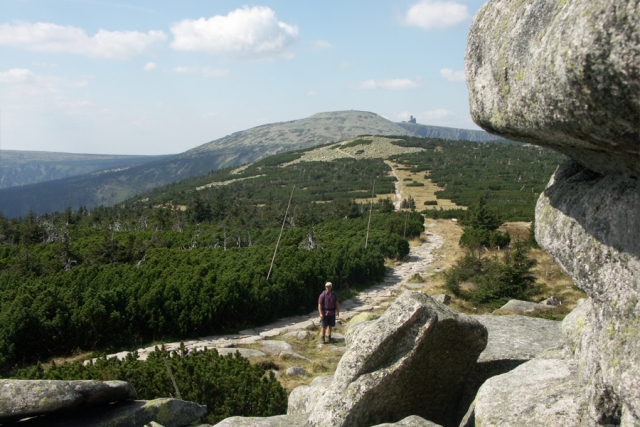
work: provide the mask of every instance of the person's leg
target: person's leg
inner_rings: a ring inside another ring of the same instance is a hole
[[[322,329],[322,333],[321,331],[322,337],[322,342],[325,343],[325,331],[326,329],[323,325]]]
[[[330,343],[331,341],[331,337],[332,327],[330,324],[328,327],[327,325],[328,333],[328,339]]]

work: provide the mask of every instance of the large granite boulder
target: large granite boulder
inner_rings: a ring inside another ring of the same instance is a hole
[[[400,296],[379,319],[366,323],[349,341],[350,345],[340,362],[329,390],[323,395],[309,416],[306,426],[369,426],[387,422],[396,422],[410,415],[416,415],[442,425],[450,425],[455,421],[457,406],[467,377],[487,342],[487,329],[471,317],[453,311],[449,308],[434,301],[424,293],[407,291]]]
[[[488,342],[486,347],[479,357],[475,366],[468,378],[458,412],[458,418],[462,419],[467,412],[475,397],[480,386],[489,378],[509,372],[522,364],[543,354],[546,350],[562,347],[564,343],[562,327],[562,322],[516,315],[495,316],[487,315],[478,315],[473,317],[486,327],[488,332]]]
[[[0,380],[0,422],[14,419],[18,419],[51,412],[68,410],[85,406],[104,404],[124,400],[135,399],[136,391],[129,383],[121,381],[109,381],[105,382],[89,380],[85,381],[30,380]]]
[[[634,419],[630,425],[640,424],[640,314],[640,181],[620,174],[601,175],[570,162],[559,167],[548,187],[540,197],[536,209],[536,237],[539,243],[591,298],[574,316],[569,317],[565,329],[571,349],[579,362],[580,372],[591,383],[587,390],[590,417],[604,424],[619,424],[624,419]]]
[[[69,413],[48,415],[27,420],[19,423],[20,427],[39,427],[43,426],[52,427],[142,427],[154,422],[164,427],[179,427],[186,426],[191,424],[206,414],[206,406],[191,402],[167,398],[161,398],[148,401],[130,401],[95,407]]]
[[[469,31],[465,63],[472,119],[483,129],[506,138],[548,147],[563,153],[599,173],[621,172],[640,178],[640,18],[639,0],[533,0],[529,1],[489,0],[477,13]]]
[[[480,389],[475,401],[475,426],[528,427],[561,427],[596,426],[594,422],[583,416],[586,405],[584,394],[585,384],[579,381],[575,363],[561,359],[550,359],[538,358],[525,363],[508,373],[488,379]]]

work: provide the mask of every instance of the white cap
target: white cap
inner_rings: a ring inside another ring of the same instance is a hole
[[[332,283],[330,282],[326,282],[325,287],[332,287]]]

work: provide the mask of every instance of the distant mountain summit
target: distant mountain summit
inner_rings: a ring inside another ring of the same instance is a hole
[[[9,217],[24,215],[31,209],[37,214],[64,210],[68,205],[75,209],[81,206],[92,207],[100,205],[112,205],[142,192],[180,180],[204,174],[212,170],[253,162],[271,155],[287,151],[308,148],[331,142],[349,139],[359,135],[419,135],[416,131],[426,126],[392,122],[374,113],[353,110],[321,113],[303,119],[259,126],[223,137],[177,155],[120,170],[99,172],[30,185],[0,190],[0,212]],[[443,128],[437,137],[447,139],[471,139],[464,136],[488,133],[480,131],[469,131],[447,128]],[[418,126],[414,129],[406,128],[405,125]],[[489,136],[488,140],[497,138]]]
[[[486,142],[504,139],[481,130],[473,130],[434,126],[417,124],[412,116],[413,121],[397,123],[400,127],[412,134],[427,138],[437,138],[453,140],[466,140],[478,142]]]
[[[308,148],[327,143],[351,138],[364,134],[387,135],[412,135],[414,133],[374,113],[361,111],[344,111],[319,113],[304,119],[264,125],[238,132],[211,142],[202,145],[177,156],[179,158],[190,158],[213,153],[221,159],[216,163],[216,168],[242,164],[285,151]]]

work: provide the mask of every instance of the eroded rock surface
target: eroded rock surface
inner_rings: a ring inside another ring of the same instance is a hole
[[[121,381],[67,381],[45,380],[0,380],[0,420],[17,419],[56,411],[67,410],[84,406],[104,404],[117,401],[135,399],[136,391],[129,383]]]
[[[574,324],[565,328],[574,357],[578,360],[580,373],[591,383],[586,391],[589,398],[589,415],[603,424],[620,424],[623,419],[634,419],[632,425],[640,424],[640,304],[640,184],[637,179],[618,174],[601,175],[570,162],[559,167],[548,187],[541,196],[536,207],[536,237],[539,243],[590,297],[590,301],[579,306],[580,311],[566,321]]]
[[[305,425],[306,415],[280,415],[282,416],[264,417],[241,417],[237,416],[228,418],[215,425],[214,427],[302,427]]]
[[[465,61],[471,113],[474,121],[485,130],[503,137],[552,148],[567,155],[593,170],[602,173],[620,172],[640,177],[640,2],[636,0],[535,0],[531,1],[489,0],[478,12],[470,28]]]
[[[309,415],[320,399],[329,388],[333,380],[333,376],[321,376],[314,379],[309,386],[299,386],[292,390],[288,398],[287,414],[292,415]]]
[[[487,332],[485,327],[471,317],[457,313],[420,292],[407,291],[400,296],[379,319],[364,324],[349,340],[349,347],[338,365],[333,382],[313,410],[306,426],[364,426],[396,421],[411,415],[416,415],[443,425],[449,425],[455,418],[457,406],[465,380],[487,342]]]
[[[373,427],[442,427],[439,425],[434,423],[417,416],[410,416],[400,421],[395,423],[390,423],[380,424]]]

